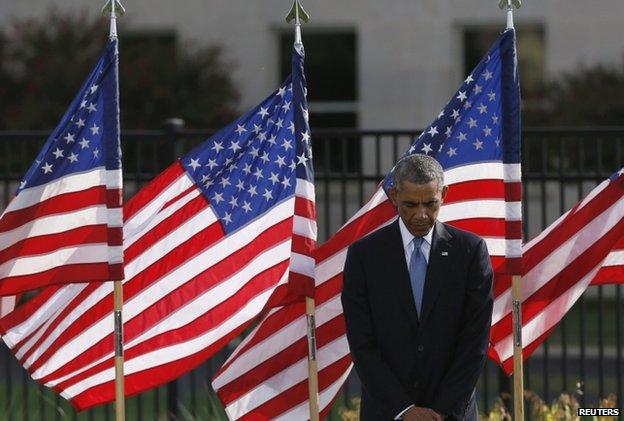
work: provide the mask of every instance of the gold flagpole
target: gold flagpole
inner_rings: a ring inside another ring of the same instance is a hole
[[[315,300],[311,297],[306,297],[306,314],[307,328],[308,350],[308,380],[309,402],[309,420],[314,421],[319,421],[319,404],[318,381],[318,368],[316,354],[315,317]],[[301,21],[305,22],[309,22],[309,16],[302,6],[299,0],[294,0],[294,4],[286,17],[286,23],[295,22],[295,44],[302,44],[301,31]]]
[[[115,389],[116,421],[125,421],[125,397],[124,374],[123,337],[123,322],[122,318],[123,300],[123,287],[121,279],[114,281],[114,330],[115,352]],[[117,38],[117,27],[116,22],[117,14],[123,15],[126,11],[118,0],[109,0],[102,9],[102,13],[110,13],[110,30],[109,39],[113,40]]]
[[[513,343],[514,347],[513,360],[514,370],[513,374],[514,388],[513,394],[514,398],[514,420],[519,421],[524,421],[524,399],[522,341],[522,319],[521,315],[522,295],[521,284],[522,286],[522,279],[520,275],[514,275],[512,278],[512,313]],[[513,12],[513,7],[519,8],[521,5],[521,0],[500,0],[499,7],[506,8],[507,14],[507,29],[514,29]]]

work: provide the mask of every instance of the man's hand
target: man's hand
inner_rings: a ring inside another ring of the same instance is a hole
[[[444,417],[443,417],[435,411],[433,409],[421,407],[411,407],[402,415],[402,420],[407,421],[443,421]]]

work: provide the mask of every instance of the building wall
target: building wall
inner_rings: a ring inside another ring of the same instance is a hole
[[[498,8],[494,0],[320,0],[303,1],[313,21],[303,27],[304,41],[306,32],[346,28],[355,30],[358,42],[359,96],[358,107],[360,128],[414,128],[424,126],[438,111],[463,78],[462,27],[478,25],[505,25],[505,13]],[[183,42],[199,44],[216,42],[225,45],[226,59],[236,64],[233,76],[241,91],[243,108],[254,105],[277,85],[279,76],[277,39],[279,31],[289,28],[283,20],[291,1],[263,0],[134,0],[126,2],[127,14],[123,19],[131,30],[174,30]],[[545,0],[538,2],[526,2],[516,14],[516,23],[541,24],[545,30],[546,70],[549,75],[573,69],[580,64],[591,64],[596,62],[621,63],[624,51],[621,17],[624,13],[624,2],[613,0],[590,2],[583,0]],[[15,17],[42,16],[51,7],[61,10],[86,10],[98,15],[101,2],[90,0],[3,0],[0,4],[0,27]]]

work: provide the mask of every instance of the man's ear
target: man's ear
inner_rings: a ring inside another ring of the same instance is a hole
[[[388,189],[389,197],[394,206],[397,207],[397,191],[395,187],[392,187]]]
[[[448,192],[448,186],[444,185],[446,186],[443,186],[441,194],[442,203],[443,203]]]

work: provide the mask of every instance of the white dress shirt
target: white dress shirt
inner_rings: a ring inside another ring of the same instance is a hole
[[[401,218],[399,216],[399,224],[403,245],[408,271],[409,269],[410,262],[414,249],[414,241],[415,236],[410,233]],[[420,248],[427,263],[428,263],[430,255],[433,231],[433,226],[423,238]],[[394,419],[396,420],[400,420],[403,414],[410,408],[416,406],[412,404],[399,413]]]

